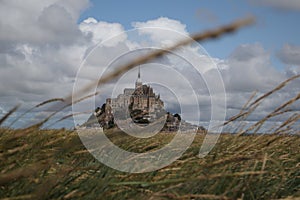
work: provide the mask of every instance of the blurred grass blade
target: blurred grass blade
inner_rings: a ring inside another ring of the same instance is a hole
[[[19,104],[13,108],[0,119],[0,127],[4,121],[12,114],[20,107],[20,104]]]

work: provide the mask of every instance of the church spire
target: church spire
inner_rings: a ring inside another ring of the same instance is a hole
[[[139,65],[138,72],[138,79],[140,79],[140,67]]]
[[[139,65],[138,72],[138,77],[136,81],[136,85],[135,83],[136,88],[143,86],[142,85],[141,77],[140,72],[140,67]]]

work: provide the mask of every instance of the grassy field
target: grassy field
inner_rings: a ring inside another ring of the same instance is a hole
[[[180,159],[165,168],[152,172],[140,174],[133,174],[117,171],[102,164],[89,153],[82,144],[76,131],[60,130],[48,130],[26,129],[20,130],[0,129],[0,157],[1,161],[0,168],[1,172],[0,179],[0,199],[295,199],[300,198],[300,137],[295,135],[250,135],[238,136],[230,134],[222,134],[216,146],[210,154],[202,159],[197,157],[204,135],[197,135],[193,143]],[[132,139],[117,131],[112,131],[106,134],[114,143],[129,151],[141,152],[150,151],[161,147],[172,139],[175,135],[161,133],[150,139]]]

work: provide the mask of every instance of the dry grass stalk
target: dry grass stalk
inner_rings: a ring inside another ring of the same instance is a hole
[[[57,101],[64,102],[64,99],[62,98],[52,98],[54,99],[50,99],[38,104],[35,106],[29,109],[20,115],[21,116],[16,117],[16,118],[13,122],[12,120],[11,124],[8,126],[11,127],[19,120],[27,114],[34,110],[34,109],[45,105],[53,102],[59,102]]]
[[[258,103],[264,99],[277,91],[281,90],[284,87],[289,83],[294,80],[300,78],[300,74],[298,75],[294,75],[296,76],[291,77],[280,84],[272,90],[266,93],[260,97],[252,103],[251,102],[250,107]]]
[[[72,103],[68,103],[62,106],[60,105],[55,105],[59,107],[59,109],[58,109],[52,113],[47,117],[40,122],[31,126],[28,127],[24,130],[28,131],[36,129],[39,129],[41,127],[53,117],[53,116],[62,111],[68,107],[72,105]],[[97,95],[98,93],[97,91],[96,93],[90,94],[83,97],[75,101],[74,103],[78,103],[84,100],[92,97]],[[63,102],[65,102],[64,100]]]
[[[300,99],[300,93],[293,98],[284,103],[278,107],[272,112],[270,113],[262,119],[255,123],[255,124],[239,133],[239,135],[243,134],[256,128],[257,129],[253,132],[256,133],[264,123],[271,118],[275,116],[277,116],[290,111],[291,110],[287,110],[281,111],[281,110],[288,106],[289,106],[295,102],[296,101]]]
[[[276,116],[279,116],[283,114],[288,112],[292,112],[292,110],[291,109],[287,109],[283,110],[285,108],[291,105],[295,102],[300,99],[300,93],[293,98],[287,101],[278,107],[273,111],[257,122],[253,125],[246,129],[240,129],[240,131],[236,131],[237,135],[242,135],[250,131],[254,130],[254,133],[257,133],[267,120]],[[225,126],[232,122],[236,122],[238,120],[244,120],[252,113],[253,113],[263,100],[268,96],[281,89],[289,82],[295,79],[300,77],[299,74],[295,76],[290,78],[282,83],[274,89],[260,97],[252,103],[250,105],[247,110],[236,115],[231,118],[226,122],[224,123],[224,127]],[[289,121],[289,123],[293,123],[293,122]],[[293,119],[296,120],[296,118]],[[272,128],[273,129],[277,127]]]
[[[255,90],[255,93],[254,91],[248,100],[243,106],[239,113],[236,115],[232,117],[223,124],[223,126],[225,126],[231,122],[236,121],[236,120],[246,116],[248,115],[249,111],[246,111],[248,106],[255,96],[257,92]]]
[[[2,123],[12,114],[21,106],[19,105],[18,105],[13,108],[0,119],[0,127]]]
[[[279,132],[283,129],[282,128],[290,126],[297,122],[300,118],[300,114],[298,113],[296,113],[290,117],[277,128],[274,132],[274,134],[276,134],[281,133]]]
[[[86,114],[90,114],[94,112],[91,110],[90,111],[80,112],[67,115],[57,120],[45,127],[45,129],[49,128],[60,122],[75,116]],[[97,122],[93,120],[93,124],[95,122]]]
[[[112,183],[112,185],[119,185],[117,186],[124,185],[139,185],[143,187],[147,187],[156,185],[175,184],[173,183],[189,182],[203,180],[207,180],[220,178],[229,177],[237,177],[241,176],[258,175],[266,174],[266,172],[264,171],[243,171],[245,172],[226,173],[213,174],[211,175],[200,176],[193,178],[183,178],[168,180],[153,182],[142,182],[138,181],[130,182],[126,182]]]
[[[26,195],[22,195],[14,197],[10,197],[2,198],[0,200],[20,200],[29,199],[30,200],[35,199],[35,195],[28,194]]]
[[[165,197],[169,199],[185,200],[192,199],[199,199],[216,200],[228,200],[231,199],[227,197],[222,195],[218,196],[219,195],[209,194],[197,194],[181,195],[183,196],[173,194],[171,193],[162,193],[160,194],[156,194],[152,197],[158,198],[159,197]]]
[[[249,100],[253,100],[253,94],[250,98],[243,108],[238,114],[232,117],[223,124],[225,126],[232,122],[236,122],[238,120],[244,120],[252,113],[253,113],[262,102],[265,99],[283,88],[288,84],[294,80],[300,78],[300,74],[289,78],[281,83],[273,89],[266,93],[262,95],[249,105]],[[270,113],[262,119],[250,127],[246,129],[243,129],[239,131],[237,131],[238,135],[242,135],[247,132],[256,129],[254,132],[256,133],[261,127],[264,123],[266,121],[271,118],[275,116],[277,116],[289,111],[290,110],[282,111],[281,110],[292,104],[300,98],[300,93],[293,98],[284,103],[280,106],[276,108],[273,112]]]
[[[37,108],[50,103],[60,101],[60,102],[64,102],[65,100],[62,98],[52,98],[54,99],[47,100],[35,106],[34,108]]]
[[[36,164],[36,165],[25,168],[20,168],[5,174],[0,175],[0,186],[4,185],[12,181],[14,181],[21,178],[31,177],[35,175],[40,172],[40,170],[47,168],[48,163],[39,163],[41,164]]]

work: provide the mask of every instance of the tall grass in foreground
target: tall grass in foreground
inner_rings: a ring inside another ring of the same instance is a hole
[[[253,95],[245,105],[239,114],[227,121],[224,126],[229,125],[233,122],[240,122],[235,134],[222,134],[216,146],[210,154],[202,159],[198,159],[199,148],[204,138],[201,134],[197,135],[193,143],[180,159],[165,168],[152,172],[140,174],[131,174],[116,171],[98,162],[83,146],[76,132],[62,129],[58,130],[41,130],[40,127],[52,117],[56,112],[36,125],[16,130],[8,128],[0,128],[0,199],[7,199],[295,199],[300,198],[300,133],[289,127],[299,121],[300,112],[294,112],[281,124],[273,129],[273,134],[263,135],[245,134],[249,132],[257,133],[266,121],[280,115],[291,112],[290,106],[299,100],[300,94],[287,100],[252,126],[244,127],[241,123],[254,112],[264,100],[300,77],[298,74],[285,81],[269,92],[255,99]],[[112,130],[105,133],[110,140],[123,149],[135,152],[146,152],[159,149],[170,141],[176,133],[165,134],[161,133],[149,139],[136,139],[128,136],[117,130]],[[166,52],[156,52],[122,67],[117,71],[103,79],[101,83],[116,77],[137,65],[147,61],[152,58],[162,55]],[[197,36],[199,40],[218,36],[223,33],[232,31],[245,24],[240,22],[219,29],[201,34]],[[53,103],[63,102],[62,110],[71,105],[70,97],[63,99],[54,99],[46,101],[32,108],[27,113],[38,107]],[[17,105],[0,120],[0,126],[18,109]],[[90,97],[91,95],[82,96],[75,103]],[[177,45],[187,44],[187,40]],[[62,120],[72,116],[65,116]]]
[[[197,135],[193,143],[180,159],[165,168],[150,173],[134,174],[119,172],[100,163],[85,149],[75,131],[59,130],[32,130],[26,134],[26,130],[10,130],[0,129],[1,133],[5,131],[1,136],[0,197],[7,199],[148,199],[277,199],[290,199],[300,197],[300,137],[295,135],[254,135],[240,136],[229,134],[222,134],[218,143],[210,154],[201,160],[197,157],[204,135]],[[150,139],[133,139],[120,132],[112,130],[106,134],[115,144],[128,151],[141,152],[147,152],[160,148],[171,140],[175,134],[167,134],[161,133]]]

